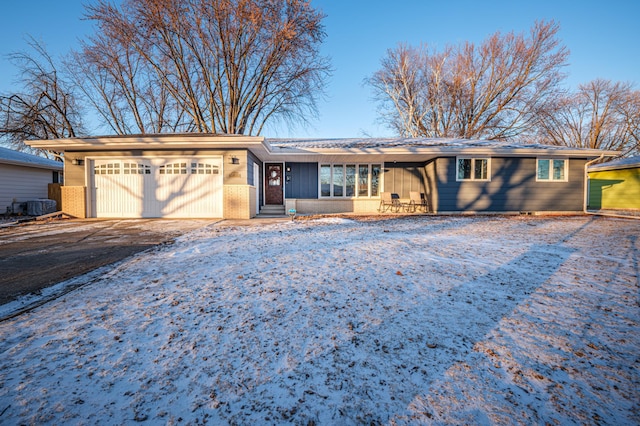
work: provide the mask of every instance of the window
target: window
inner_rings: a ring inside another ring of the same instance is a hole
[[[346,165],[345,186],[345,195],[348,197],[355,197],[356,177],[356,165]]]
[[[537,159],[537,170],[536,181],[551,181],[566,182],[568,174],[567,173],[568,162],[563,159]]]
[[[366,164],[322,164],[319,171],[320,175],[320,197],[374,197],[379,195],[381,164],[370,165]]]
[[[219,169],[217,165],[208,164],[204,163],[191,163],[191,174],[219,174]]]
[[[151,173],[151,169],[149,165],[142,164],[138,163],[132,163],[126,162],[124,163],[123,164],[123,173],[126,174],[149,174]]]
[[[322,165],[320,171],[320,183],[321,187],[320,192],[322,197],[327,197],[331,196],[331,165]]]
[[[456,178],[458,181],[469,180],[485,181],[490,180],[489,175],[489,159],[485,158],[457,158],[456,171]]]
[[[374,197],[375,196],[379,196],[380,192],[380,181],[381,169],[381,165],[371,165],[371,183],[370,196]]]
[[[364,197],[368,196],[369,192],[369,165],[360,165],[358,169],[358,197]]]
[[[94,174],[98,175],[111,174],[120,174],[120,163],[108,163],[110,164],[106,164],[96,165],[94,168]]]
[[[333,197],[341,197],[345,194],[343,193],[344,183],[344,166],[338,165],[333,165],[333,177],[332,181],[333,191]]]
[[[159,174],[187,174],[187,164],[185,163],[173,163],[171,164],[163,165],[159,166]]]

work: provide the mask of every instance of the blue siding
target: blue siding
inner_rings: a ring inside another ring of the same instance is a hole
[[[251,152],[247,150],[247,159],[248,157],[247,166],[247,184],[249,185],[253,185],[254,181],[254,163],[259,165],[260,166],[260,170],[262,170],[262,164],[260,160]],[[260,182],[261,180],[262,179],[257,180]]]
[[[318,199],[318,163],[285,163],[285,198],[312,199]]]
[[[567,182],[536,182],[536,158],[491,158],[491,181],[456,181],[456,157],[448,157],[437,159],[438,201],[437,211],[517,212],[522,211],[583,211],[584,171],[585,159],[569,159],[569,177]]]

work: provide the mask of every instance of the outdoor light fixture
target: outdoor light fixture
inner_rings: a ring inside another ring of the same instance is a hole
[[[240,164],[239,158],[235,157],[237,156],[232,156],[231,159],[231,164],[236,164],[234,165]]]
[[[76,158],[72,159],[72,164],[75,165],[82,165],[84,164],[84,160],[82,159],[81,159]]]

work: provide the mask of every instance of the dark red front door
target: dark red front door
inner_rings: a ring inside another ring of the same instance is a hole
[[[283,205],[283,168],[282,164],[276,164],[268,163],[264,165],[266,169],[265,192],[265,205]]]

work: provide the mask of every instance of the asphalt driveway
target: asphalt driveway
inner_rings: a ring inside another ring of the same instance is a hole
[[[212,219],[190,219],[170,220],[166,219],[80,220],[74,219],[45,222],[29,222],[16,226],[0,227],[0,305],[6,304],[24,295],[41,292],[45,288],[104,266],[111,264],[156,245],[169,242],[188,231],[208,225],[217,221]]]

